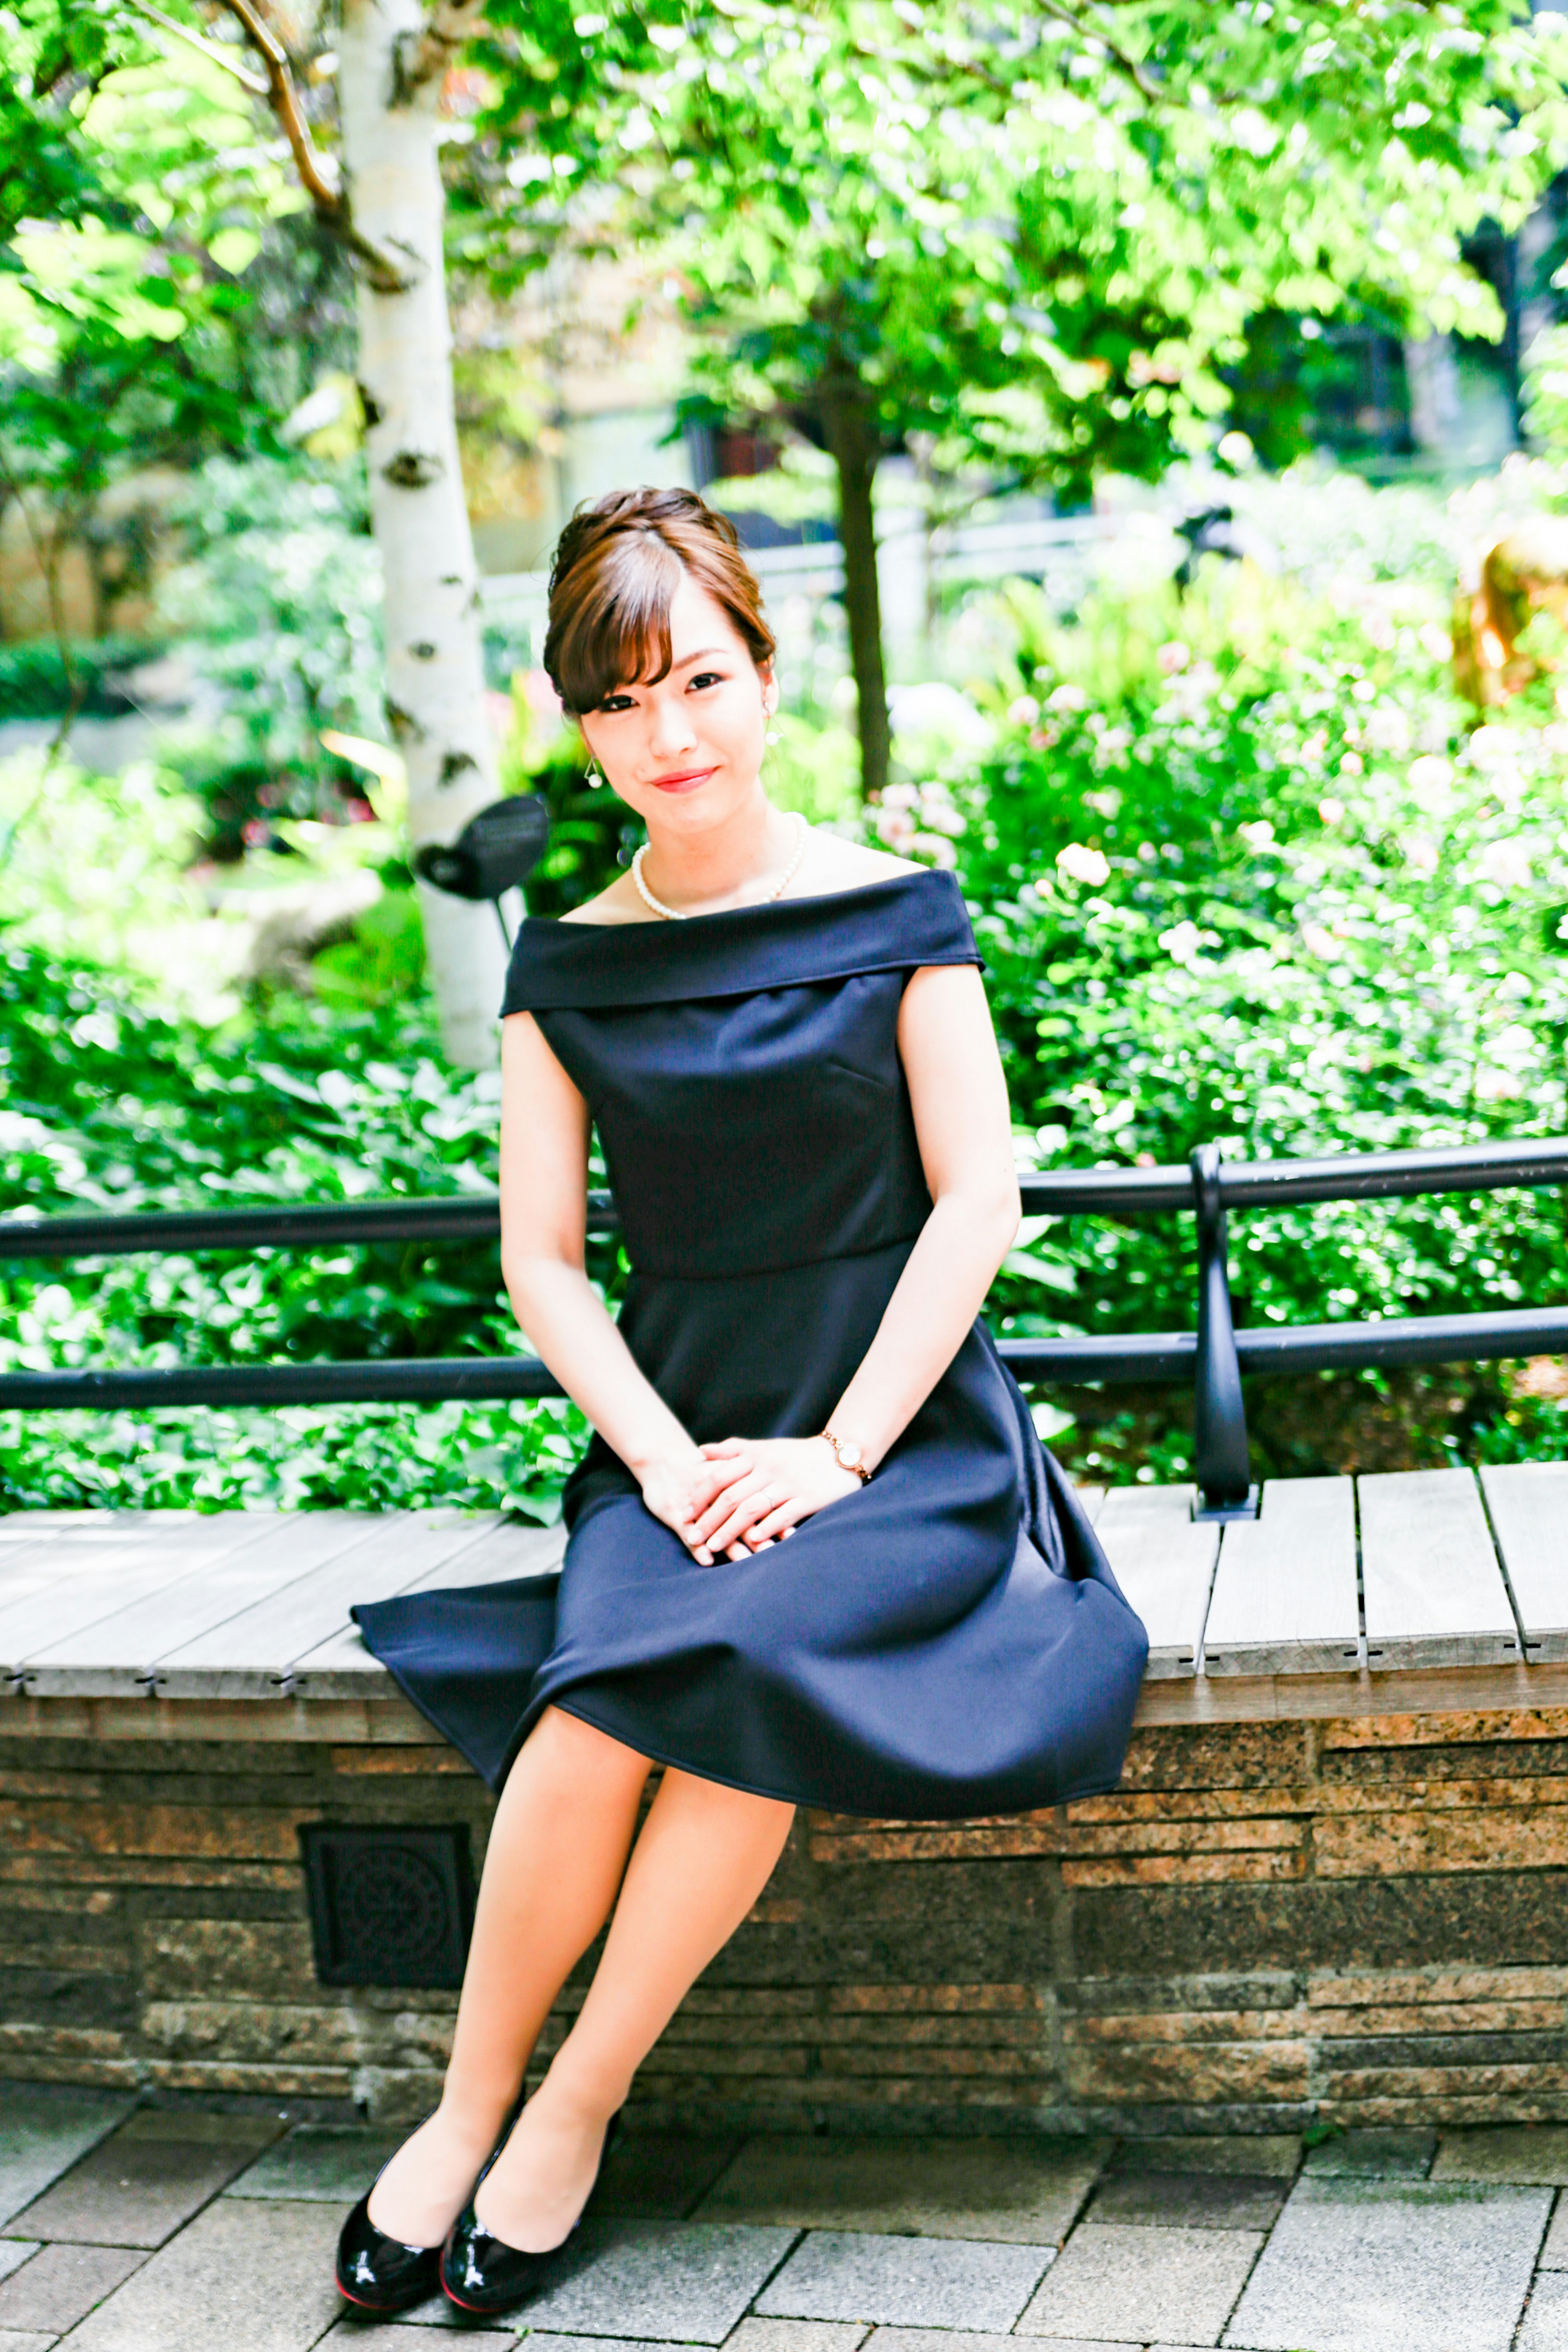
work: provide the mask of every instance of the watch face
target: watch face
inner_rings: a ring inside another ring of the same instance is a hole
[[[859,1465],[862,1456],[862,1450],[858,1444],[853,1442],[844,1442],[837,1444],[837,1450],[841,1465],[853,1471]]]

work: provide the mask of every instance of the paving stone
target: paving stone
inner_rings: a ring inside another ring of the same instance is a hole
[[[396,2333],[392,2323],[345,2318],[324,2340],[323,2352],[406,2352],[409,2338]],[[469,2352],[515,2352],[519,2338],[514,2332],[467,2327],[463,2340]],[[652,2352],[652,2348],[616,2344],[614,2352]],[[570,2339],[574,2352],[588,2352],[584,2339]],[[668,2352],[668,2347],[659,2346],[656,2352]],[[531,2347],[538,2339],[529,2338]],[[552,2339],[563,2344],[568,2339]]]
[[[867,2347],[867,2352],[1018,2352],[1016,2336],[991,2334],[967,2334],[943,2330],[878,2327]],[[1142,2347],[1112,2344],[1100,2340],[1077,2339],[1069,2341],[1054,2340],[1049,2352],[1142,2352]]]
[[[1156,2337],[1215,2346],[1263,2241],[1258,2232],[1086,2224],[1075,2232],[1017,2325],[1016,2334],[1059,2338],[1109,2339],[1142,2345]]]
[[[1304,2175],[1313,2178],[1365,2178],[1423,2179],[1427,2176],[1437,2144],[1436,2130],[1413,2127],[1352,2127],[1341,2132],[1309,2151],[1303,2165]]]
[[[1558,2200],[1550,2229],[1538,2259],[1539,2267],[1548,2270],[1568,2270],[1568,2197],[1562,2197]]]
[[[1477,2181],[1528,2185],[1568,2185],[1568,2126],[1490,2126],[1444,2133],[1430,2175],[1434,2180]]]
[[[1411,2352],[1412,2346],[1440,2346],[1443,2352],[1509,2352],[1552,2201],[1545,2189],[1309,2179],[1298,2184],[1247,2285],[1224,2341],[1257,2352],[1290,2352],[1309,2343],[1314,2352]]]
[[[1048,2246],[822,2231],[809,2234],[758,2300],[759,2312],[767,2315],[868,2320],[913,2327],[1005,2332],[1012,2327],[1053,2254]]]
[[[1288,2183],[1266,2177],[1212,2173],[1132,2172],[1101,2181],[1090,2208],[1090,2218],[1098,2223],[1171,2226],[1190,2228],[1268,2230],[1278,2218],[1288,2192]]]
[[[525,2337],[530,2352],[669,2352],[668,2344],[653,2340],[574,2336],[530,2331]],[[465,2335],[465,2344],[471,2340]]]
[[[134,2116],[15,2219],[17,2229],[43,2240],[157,2248],[226,2185],[281,2128],[278,2122],[251,2116],[195,2116],[144,2110]]]
[[[1528,2309],[1517,2339],[1517,2352],[1568,2352],[1568,2276],[1548,2273],[1538,2276],[1531,2290]]]
[[[23,2240],[0,2240],[0,2279],[5,2279],[38,2251],[40,2242]]]
[[[331,2207],[316,2202],[247,2201],[219,2199],[145,2263],[70,2334],[70,2352],[307,2352],[331,2326],[342,2308],[332,2281],[332,2261],[342,2216]]]
[[[0,2130],[0,2226],[7,2222],[128,2116],[135,2105],[133,2095],[14,2083],[5,2084],[4,2128]]]
[[[700,2137],[671,2132],[638,2131],[621,2135],[586,2210],[595,2219],[677,2220],[691,2214],[741,2151],[743,2137]]]
[[[367,2188],[407,2133],[369,2132],[351,2126],[337,2127],[305,2125],[297,2128],[268,2149],[233,2181],[225,2193],[230,2197],[266,2200],[281,2199],[353,2205]]]
[[[1300,2160],[1300,2136],[1293,2134],[1230,2135],[1226,2136],[1173,2136],[1151,2139],[1123,2140],[1117,2145],[1109,2169],[1117,2174],[1134,2171],[1181,2172],[1256,2175],[1289,2180],[1294,2177]]]
[[[138,2268],[145,2258],[142,2252],[98,2245],[53,2244],[45,2246],[31,2263],[0,2285],[0,2326],[62,2331],[71,2327]]]
[[[599,2334],[710,2345],[722,2343],[789,2249],[794,2233],[787,2230],[735,2226],[603,2221],[584,2223],[551,2265],[543,2288],[521,2315],[526,2326],[576,2336]]]
[[[702,2218],[766,2221],[852,2231],[910,2232],[927,2237],[1035,2244],[1059,2243],[1071,2226],[1109,2150],[1106,2140],[1044,2140],[819,2138],[762,2135],[749,2142],[700,2209]]]
[[[753,2316],[744,2319],[727,2340],[723,2352],[856,2352],[869,2332],[862,2322],[841,2323]],[[967,2339],[945,2336],[942,2340],[943,2352],[963,2352]]]

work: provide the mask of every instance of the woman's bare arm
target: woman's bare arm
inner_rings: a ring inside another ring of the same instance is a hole
[[[709,1466],[697,1445],[639,1369],[584,1271],[589,1113],[585,1102],[550,1048],[532,1015],[518,1013],[502,1023],[502,1101],[500,1158],[501,1264],[509,1297],[526,1336],[566,1391],[641,1484],[648,1507],[686,1539],[693,1512],[707,1501],[721,1474]],[[710,1558],[704,1546],[692,1544],[700,1558]]]
[[[876,1338],[838,1402],[830,1423],[836,1433],[860,1443],[868,1467],[873,1470],[928,1397],[963,1343],[1017,1233],[1021,1210],[1013,1151],[1010,1108],[988,1005],[978,971],[964,967],[924,967],[912,975],[902,1000],[898,1034],[899,1050],[910,1087],[921,1158],[934,1204],[884,1312]]]
[[[923,967],[911,977],[903,998],[898,1034],[900,1054],[909,1083],[921,1160],[934,1204],[889,1299],[875,1339],[832,1412],[830,1425],[837,1436],[859,1444],[867,1468],[874,1470],[930,1394],[961,1346],[1016,1234],[1021,1207],[1014,1165],[1009,1107],[991,1018],[979,974],[973,967]],[[822,1506],[855,1490],[855,1479],[819,1440],[736,1439],[705,1450],[729,1466],[729,1480],[694,1523],[698,1538],[729,1551],[742,1537],[753,1547],[784,1534]]]

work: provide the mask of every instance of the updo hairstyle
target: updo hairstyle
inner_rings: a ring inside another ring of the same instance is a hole
[[[543,666],[569,716],[594,711],[617,688],[633,682],[656,683],[669,674],[672,659],[668,611],[684,572],[721,607],[759,667],[773,656],[776,641],[764,617],[758,583],[742,557],[733,525],[692,490],[676,488],[615,492],[579,508],[565,527],[555,550],[549,583],[549,625],[542,654]]]

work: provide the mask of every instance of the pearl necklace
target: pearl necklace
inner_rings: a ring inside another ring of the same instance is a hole
[[[643,865],[650,845],[645,841],[634,855],[631,864],[631,876],[640,898],[652,913],[665,919],[688,919],[687,914],[665,904],[654,895],[644,878]],[[795,850],[777,884],[763,900],[751,903],[768,904],[780,899],[799,869],[809,840],[809,827],[804,814],[795,812],[797,835]]]

